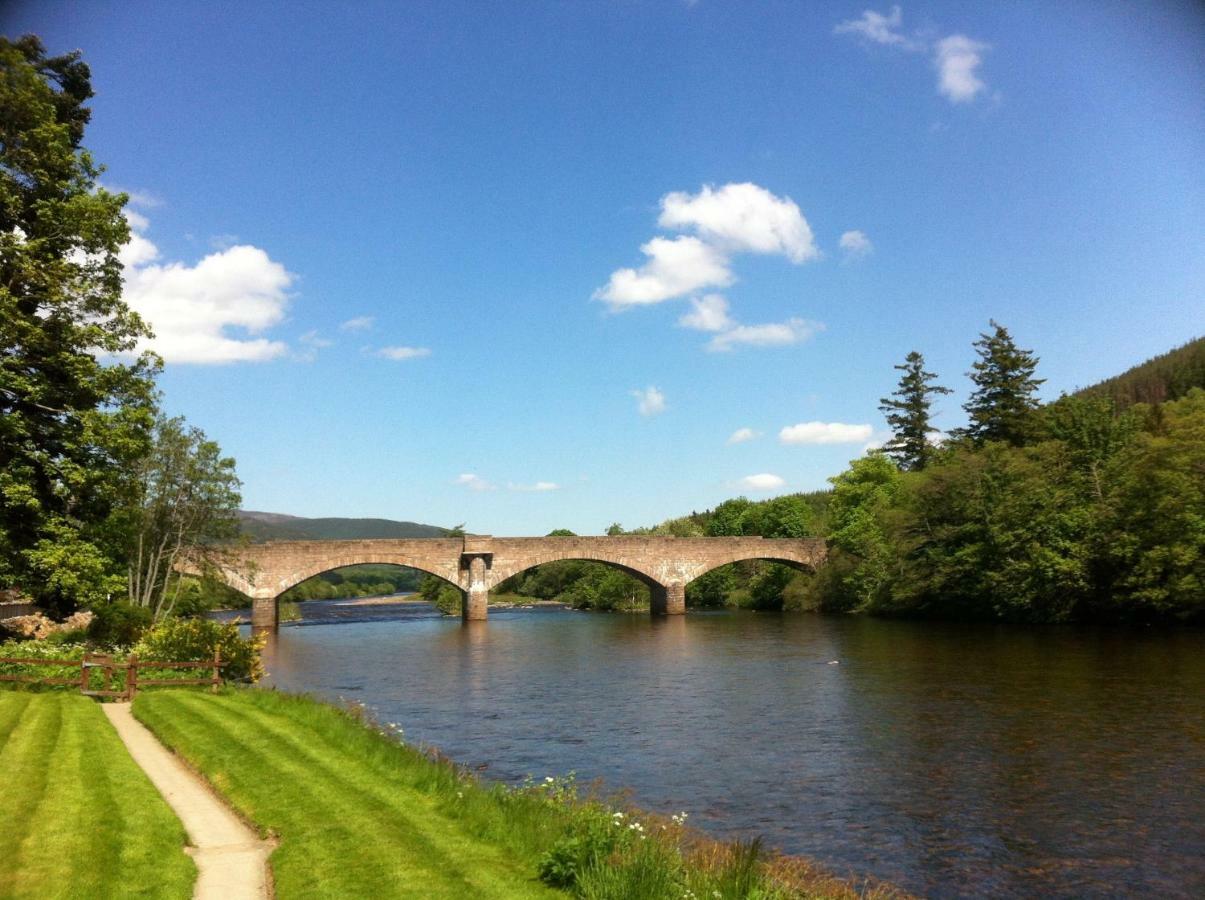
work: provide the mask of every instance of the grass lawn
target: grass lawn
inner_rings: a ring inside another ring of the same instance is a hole
[[[132,759],[94,700],[65,692],[31,693],[0,691],[0,898],[189,898],[197,870],[183,850],[187,838],[180,822]]]
[[[233,690],[216,696],[180,690],[139,695],[134,714],[168,745],[204,774],[248,820],[280,838],[271,861],[278,897],[451,898],[530,898],[566,896],[541,884],[536,876],[538,855],[560,836],[565,825],[542,799],[483,788],[460,780],[450,767],[434,765],[416,751],[363,726],[343,712],[307,699],[269,691]]]

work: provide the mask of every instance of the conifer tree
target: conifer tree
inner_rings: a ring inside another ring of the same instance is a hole
[[[890,398],[881,398],[879,408],[884,414],[894,436],[884,448],[903,470],[922,470],[931,457],[933,449],[927,437],[931,433],[930,412],[932,396],[952,393],[949,388],[932,383],[936,377],[935,373],[925,371],[923,354],[913,350],[907,356],[904,363],[893,367],[903,372],[896,390]]]
[[[991,319],[992,334],[982,333],[974,345],[980,357],[968,375],[977,387],[963,408],[971,420],[962,433],[978,445],[991,440],[1005,442],[1017,446],[1023,445],[1035,426],[1033,413],[1040,406],[1035,394],[1044,380],[1033,377],[1039,360],[1032,352],[1018,348],[1005,327]]]

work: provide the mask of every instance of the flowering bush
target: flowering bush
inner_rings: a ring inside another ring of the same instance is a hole
[[[239,634],[237,626],[201,618],[165,620],[148,630],[133,650],[141,659],[169,662],[186,662],[212,659],[216,648],[223,660],[222,675],[226,681],[257,681],[263,674],[260,652],[263,643],[258,639],[244,639]]]

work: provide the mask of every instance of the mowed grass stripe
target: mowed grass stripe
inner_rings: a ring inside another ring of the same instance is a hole
[[[61,723],[61,708],[54,693],[37,696],[38,702],[29,702],[12,730],[0,758],[0,770],[4,789],[0,791],[0,897],[15,897],[15,886],[18,873],[18,850],[31,825],[31,818],[40,803],[48,779],[50,767],[54,764],[52,753]]]
[[[381,821],[383,828],[396,827],[401,816],[407,821],[404,837],[408,850],[417,851],[445,877],[460,880],[460,890],[487,891],[495,889],[493,872],[510,870],[521,882],[530,879],[532,874],[512,857],[494,846],[474,840],[466,832],[464,823],[444,813],[436,799],[411,787],[396,761],[399,747],[368,732],[363,732],[372,743],[393,753],[395,764],[387,772],[379,765],[362,763],[358,755],[347,765],[347,745],[312,729],[299,733],[293,721],[247,702],[248,698],[244,696],[217,698],[231,713],[243,715],[251,727],[262,729],[285,743],[290,758],[304,762],[305,770],[328,779],[337,790],[355,792],[355,801]]]
[[[530,893],[532,873],[496,847],[465,836],[463,823],[441,816],[431,796],[410,789],[398,776],[397,764],[389,774],[364,766],[359,754],[349,753],[348,741],[332,741],[311,728],[301,732],[287,718],[262,709],[255,701],[267,694],[243,692],[229,697],[182,697],[184,704],[219,707],[225,715],[239,718],[247,728],[280,742],[282,755],[314,787],[320,786],[324,797],[335,795],[354,818],[356,809],[368,821],[360,826],[374,829],[383,849],[390,849],[383,840],[390,836],[395,850],[388,858],[389,871],[396,869],[399,855],[411,856],[425,872],[421,879],[425,896],[500,896],[512,896],[513,885],[499,884],[499,878],[524,885],[525,892]],[[354,731],[343,721],[344,737],[364,735],[379,748],[396,753],[402,748],[355,726]],[[442,882],[444,894],[434,893]]]
[[[174,814],[132,759],[94,701],[62,692],[27,695],[0,692],[0,722],[7,720],[12,709],[19,707],[25,712],[0,756],[0,896],[17,900],[64,900],[87,897],[157,898],[183,900],[191,895],[196,866],[183,851],[186,834]]]
[[[16,854],[15,896],[43,896],[49,898],[96,896],[106,883],[112,882],[117,860],[117,846],[104,838],[114,832],[104,825],[114,816],[113,801],[104,785],[107,781],[104,764],[88,759],[82,724],[91,718],[67,701],[83,703],[90,712],[95,704],[85,698],[49,694],[47,701],[58,705],[60,724],[49,760],[53,763],[53,773],[30,819],[29,828]]]
[[[0,755],[2,755],[9,738],[28,706],[30,695],[24,693],[0,692]],[[0,777],[4,773],[0,772]]]
[[[533,860],[506,852],[498,843],[475,839],[466,823],[440,810],[441,798],[414,786],[418,772],[435,770],[427,760],[312,701],[259,691],[237,691],[215,697],[181,692],[161,692],[140,697],[135,711],[152,729],[208,775],[251,820],[280,834],[281,846],[271,858],[280,897],[353,895],[427,898],[564,896],[535,881]]]
[[[430,889],[447,880],[439,867],[448,863],[440,857],[432,863],[418,834],[396,833],[407,821],[382,814],[362,799],[351,785],[292,759],[292,747],[242,715],[241,710],[224,708],[217,702],[220,698],[175,695],[165,715],[178,726],[190,725],[191,742],[180,748],[188,759],[205,772],[213,771],[215,786],[239,801],[238,806],[258,824],[279,834],[282,843],[271,859],[280,896],[334,895],[373,891],[383,885],[405,897],[406,886]],[[148,718],[147,723],[158,733],[157,726]],[[398,847],[409,848],[410,853],[398,852]],[[313,873],[329,873],[316,880]]]

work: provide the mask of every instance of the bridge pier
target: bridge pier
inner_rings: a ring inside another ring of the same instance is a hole
[[[267,628],[276,629],[278,625],[278,604],[275,596],[268,597],[264,596],[253,597],[251,623],[253,628]]]
[[[488,615],[488,589],[486,585],[486,560],[484,556],[475,555],[469,558],[468,575],[468,589],[464,594],[462,600],[462,618],[463,622],[486,620]]]
[[[653,585],[651,592],[651,612],[653,616],[674,615],[680,615],[685,613],[685,585],[680,583],[665,585]]]

